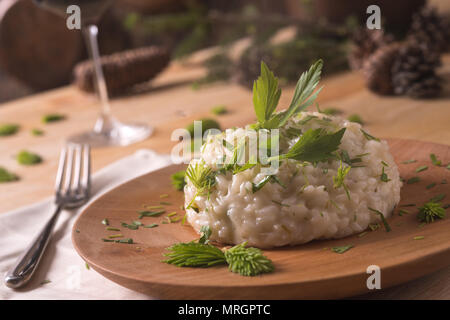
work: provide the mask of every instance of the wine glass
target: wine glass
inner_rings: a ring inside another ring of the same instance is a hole
[[[94,67],[95,81],[95,86],[101,105],[101,111],[92,131],[82,133],[68,138],[69,142],[89,144],[93,147],[111,146],[118,145],[122,146],[131,144],[145,139],[151,135],[153,129],[147,125],[143,124],[132,124],[122,123],[112,116],[105,79],[100,61],[100,55],[98,45],[98,28],[96,24],[103,13],[115,0],[33,0],[40,6],[64,17],[68,17],[66,11],[68,6],[75,5],[79,6],[81,13],[81,22],[82,32],[85,39],[87,48]]]

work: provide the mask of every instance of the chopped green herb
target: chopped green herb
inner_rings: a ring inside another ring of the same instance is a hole
[[[386,167],[390,167],[389,166],[385,161],[381,161],[381,164]]]
[[[134,221],[131,223],[137,226],[141,226],[144,224],[140,221]]]
[[[160,205],[156,206],[145,206],[146,209],[163,209],[164,207]]]
[[[65,115],[54,113],[56,114],[48,114],[42,117],[42,122],[45,123],[50,123],[60,121],[65,119],[66,118]]]
[[[380,142],[380,139],[377,138],[371,135],[362,129],[359,130],[363,133],[363,134],[366,139],[370,141],[370,140],[374,140],[378,142]]]
[[[218,105],[214,107],[211,110],[212,113],[216,115],[222,115],[228,113],[227,107],[224,105]]]
[[[209,241],[209,237],[211,236],[212,232],[209,227],[209,226],[206,225],[201,227],[200,232],[202,234],[199,240],[199,243],[203,244],[207,244]]]
[[[281,182],[276,176],[277,175],[269,175],[265,177],[257,184],[253,183],[252,184],[252,192],[254,193],[258,191],[263,187],[269,182],[273,183],[277,183],[283,187],[285,188],[285,187]]]
[[[434,187],[435,185],[436,187],[436,183],[432,183],[428,185],[427,184],[426,189],[430,189]]]
[[[120,231],[120,229],[111,227],[107,227],[106,230],[111,231]]]
[[[40,136],[44,135],[44,131],[40,129],[34,128],[31,130],[31,134],[34,136]]]
[[[118,237],[123,237],[123,235],[121,234],[114,234],[116,235],[112,235],[108,236],[109,239],[120,238]]]
[[[447,195],[443,194],[439,194],[429,200],[432,202],[438,202],[442,201],[445,197]]]
[[[411,184],[416,183],[420,181],[420,178],[416,176],[414,177],[413,177],[407,180],[407,184]]]
[[[140,226],[133,223],[130,224],[123,222],[122,221],[121,226],[127,228],[131,230],[137,230],[139,227]]]
[[[412,239],[415,240],[421,240],[425,238],[424,236],[416,236]]]
[[[384,170],[385,170],[385,169],[384,165],[382,168],[382,172],[380,178],[380,180],[384,182],[388,182],[392,180],[390,179],[389,179],[387,175]]]
[[[450,170],[450,163],[449,163],[446,168],[449,170]]]
[[[18,163],[22,165],[34,165],[42,162],[42,158],[37,154],[24,150],[23,150],[18,153],[17,158]]]
[[[349,116],[348,116],[347,120],[350,120],[348,121],[353,122],[361,124],[361,125],[365,123],[364,122],[361,117],[361,116],[357,114],[353,114]]]
[[[354,247],[354,245],[350,244],[351,245],[340,246],[331,248],[331,252],[332,251],[336,253],[342,254]]]
[[[176,212],[172,212],[168,214],[168,217],[171,217],[176,215],[178,213]]]
[[[365,237],[363,236],[367,235],[368,232],[363,232],[359,234],[358,237]]]
[[[409,207],[416,206],[416,204],[404,204],[399,206],[403,207]]]
[[[429,223],[434,222],[435,219],[442,219],[444,218],[446,213],[445,210],[439,202],[429,201],[431,202],[426,203],[421,207],[419,208],[419,212],[417,216],[418,220],[421,222]]]
[[[166,198],[170,196],[167,194],[162,194],[161,193],[160,198]]]
[[[2,124],[4,125],[0,125],[0,136],[9,136],[14,134],[19,130],[20,126],[16,124]]]
[[[171,182],[175,189],[179,191],[181,191],[183,190],[186,183],[185,180],[185,170],[181,170],[171,175]]]
[[[107,226],[109,225],[109,220],[106,218],[102,220],[101,223]]]
[[[375,230],[379,229],[380,225],[377,223],[373,223],[375,224],[369,224],[368,226],[371,230],[372,231],[377,231]]]
[[[131,238],[127,238],[116,240],[106,239],[102,238],[101,240],[105,242],[110,242],[121,243],[132,244],[134,243],[132,239]]]
[[[431,160],[433,165],[437,166],[441,166],[442,162],[439,160],[438,160],[436,155],[432,153],[430,154],[430,158]]]
[[[171,203],[162,201],[159,203],[162,205],[173,205]]]
[[[44,285],[52,282],[50,281],[52,280],[46,280],[48,279],[44,280],[40,283],[40,285]]]
[[[404,214],[409,214],[409,212],[407,210],[401,209],[399,211],[399,216],[402,216]]]
[[[139,219],[142,219],[144,217],[155,217],[160,215],[166,212],[165,210],[161,210],[157,211],[138,211],[139,215]]]
[[[88,263],[86,262],[85,261],[85,266],[87,270],[90,270],[90,267]]]
[[[290,207],[290,205],[286,204],[284,204],[280,202],[273,200],[272,201],[272,202],[280,206],[286,207]]]
[[[15,174],[10,172],[6,169],[2,167],[0,167],[0,183],[12,182],[15,181],[19,180],[19,177]]]
[[[417,162],[417,160],[413,159],[409,159],[411,160],[406,160],[401,163],[403,164],[409,164]]]
[[[428,166],[424,165],[425,166],[421,166],[416,169],[417,174],[418,173],[424,171],[428,169]]]
[[[348,199],[350,200],[350,194],[347,186],[344,182],[344,180],[349,171],[350,171],[351,167],[344,167],[342,162],[341,160],[340,167],[338,168],[337,175],[335,176],[333,176],[333,187],[336,189],[341,187],[341,185],[344,189],[346,193]]]
[[[390,232],[391,230],[391,228],[388,223],[386,219],[385,218],[383,213],[375,209],[368,207],[369,210],[373,212],[374,212],[379,215],[385,228],[386,232]]]
[[[154,224],[146,225],[145,224],[144,228],[153,228],[158,227],[158,224],[152,223]]]

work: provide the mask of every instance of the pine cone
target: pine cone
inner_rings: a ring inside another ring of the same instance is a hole
[[[436,74],[435,70],[440,64],[440,55],[425,44],[418,44],[415,42],[409,42],[402,46],[399,50],[392,67],[392,82],[394,89],[394,93],[400,95],[407,95],[414,98],[429,98],[437,96],[441,90],[441,80]]]
[[[407,37],[408,41],[414,41],[421,44],[424,43],[430,48],[439,52],[444,52],[450,49],[450,24],[449,19],[439,15],[436,9],[431,7],[424,7],[421,11],[413,15],[412,22]]]
[[[348,56],[348,61],[350,66],[352,70],[357,70],[361,69],[363,64],[366,59],[376,51],[380,47],[393,42],[394,38],[390,35],[386,35],[383,30],[375,29],[371,30],[365,27],[359,29],[353,34],[350,49]]]
[[[153,78],[167,66],[170,60],[169,52],[165,48],[154,46],[150,46],[121,52],[106,56],[101,56],[101,63],[109,95],[116,95],[122,93],[127,89],[137,84],[148,81]],[[76,85],[82,90],[90,92],[95,92],[94,77],[94,67],[92,61],[88,60],[80,63],[75,66],[74,72]]]
[[[363,72],[366,79],[366,86],[372,91],[379,94],[387,95],[393,93],[392,78],[391,70],[399,49],[401,45],[397,42],[381,47],[366,60],[363,64]]]

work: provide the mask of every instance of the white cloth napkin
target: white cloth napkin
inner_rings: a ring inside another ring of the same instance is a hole
[[[12,290],[4,285],[3,276],[42,228],[53,212],[53,198],[0,215],[0,300],[7,299],[147,299],[151,297],[124,288],[105,278],[93,270],[87,268],[85,263],[73,248],[71,240],[71,231],[78,214],[83,208],[76,210],[62,212],[55,227],[53,236],[42,259],[38,269],[29,284],[22,289]],[[102,169],[93,175],[92,188],[93,200],[112,188],[126,181],[151,171],[156,170],[171,164],[170,155],[161,155],[149,150],[139,150],[134,154],[124,158]]]

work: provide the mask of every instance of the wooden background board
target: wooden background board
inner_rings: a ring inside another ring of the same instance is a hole
[[[388,222],[393,231],[387,233],[383,227],[362,237],[356,235],[337,240],[315,241],[303,245],[264,250],[264,254],[274,261],[275,269],[274,273],[253,277],[243,277],[229,272],[226,267],[202,268],[180,268],[162,263],[164,249],[175,243],[191,241],[199,237],[189,225],[178,223],[162,224],[169,213],[176,212],[179,218],[185,213],[179,207],[184,204],[183,193],[173,189],[169,175],[185,167],[184,165],[172,166],[138,178],[123,185],[100,198],[84,211],[73,226],[72,238],[75,247],[81,256],[98,272],[126,287],[146,293],[155,298],[172,299],[314,299],[341,298],[368,292],[366,281],[369,276],[366,272],[367,266],[376,265],[381,268],[381,287],[386,288],[416,278],[450,265],[450,219],[446,219],[424,226],[416,219],[417,207],[401,207],[413,203],[419,206],[438,194],[450,191],[448,185],[439,183],[445,178],[450,181],[450,171],[443,167],[431,166],[428,154],[434,153],[445,163],[450,162],[450,146],[396,139],[389,141],[391,152],[399,166],[401,176],[405,179],[418,175],[414,170],[419,166],[428,165],[429,169],[420,173],[421,181],[415,184],[405,184],[401,191],[401,202]],[[160,205],[160,194],[167,194],[166,213],[158,217],[149,217],[139,220],[146,225],[154,223],[160,224],[157,228],[132,230],[121,227],[121,221],[130,222],[136,220],[143,205]],[[134,240],[135,244],[104,243],[101,239],[119,233]],[[329,248],[351,244],[355,247],[343,254],[332,253]],[[101,221],[107,218],[111,227],[120,228],[120,232],[107,230]],[[412,157],[418,161],[413,164],[400,164]],[[425,186],[433,182],[438,183],[434,188],[426,190]],[[399,209],[408,210],[408,214],[399,215]],[[424,236],[423,240],[413,240],[417,236]]]
[[[0,212],[5,212],[43,199],[52,195],[59,152],[66,136],[91,128],[99,111],[98,101],[92,96],[85,94],[70,86],[0,105],[0,123],[18,123],[22,127],[18,134],[8,137],[0,137],[0,166],[4,166],[21,176],[21,181],[0,185]],[[223,128],[242,125],[254,120],[250,91],[233,84],[216,84],[194,91],[191,86],[192,81],[202,76],[205,70],[194,63],[183,63],[175,62],[154,82],[148,91],[139,95],[119,98],[112,102],[113,113],[120,119],[126,121],[141,121],[153,125],[156,129],[152,137],[142,142],[126,147],[112,147],[93,150],[93,167],[94,171],[141,148],[149,148],[162,153],[168,153],[177,141],[170,142],[170,135],[175,128],[183,127],[193,120],[202,117],[214,117],[220,122]],[[443,95],[439,98],[430,100],[414,100],[404,97],[383,97],[374,94],[365,89],[360,73],[350,72],[332,76],[321,81],[325,87],[318,100],[322,108],[335,107],[344,111],[343,117],[355,113],[362,116],[369,131],[375,135],[383,137],[405,138],[450,144],[450,55],[446,55],[440,73],[445,78]],[[31,167],[19,166],[13,156],[23,149],[34,151],[43,156],[44,163]],[[422,288],[418,297],[441,297],[450,298],[450,281],[448,275],[449,271],[437,280],[431,279],[441,290],[429,296]],[[46,114],[56,112],[67,115],[67,121],[45,125],[41,123],[41,117]],[[218,117],[211,115],[210,109],[217,104],[225,104],[231,112],[226,115]],[[280,108],[286,107],[292,95],[293,87],[283,89]],[[31,128],[40,128],[46,131],[43,137],[35,137],[30,134]]]

